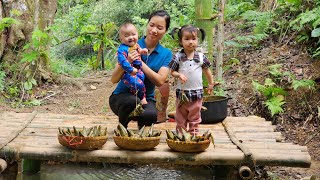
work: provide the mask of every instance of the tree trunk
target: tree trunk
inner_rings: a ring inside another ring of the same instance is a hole
[[[276,9],[277,5],[277,0],[261,0],[260,3],[260,10],[263,12],[272,10],[272,11]]]
[[[31,40],[33,30],[38,29],[44,32],[46,28],[52,24],[54,19],[57,8],[57,0],[12,0],[10,1],[0,1],[0,20],[6,17],[10,17],[15,19],[19,21],[19,23],[15,24],[1,32],[0,33],[0,38],[1,43],[0,48],[0,63],[4,63],[7,66],[11,66],[15,64],[20,63],[21,58],[21,54],[23,51],[23,46]],[[42,80],[47,80],[51,78],[50,71],[48,65],[49,64],[48,60],[44,58],[40,58],[38,62],[29,66],[33,73],[35,73],[35,78],[40,84]],[[25,64],[18,67],[24,68],[29,67]],[[6,72],[11,74],[15,74],[12,72]],[[33,67],[37,64],[37,67]]]

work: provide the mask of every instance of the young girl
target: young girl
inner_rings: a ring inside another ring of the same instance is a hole
[[[201,121],[201,110],[204,92],[203,88],[202,79],[202,72],[206,76],[208,83],[208,89],[207,87],[208,94],[211,94],[214,85],[213,77],[211,72],[209,68],[211,64],[204,54],[196,51],[199,41],[199,34],[201,33],[202,41],[205,36],[204,30],[195,27],[191,25],[185,25],[180,28],[174,28],[171,34],[174,38],[174,34],[177,32],[180,46],[184,47],[182,50],[174,55],[169,65],[173,77],[178,78],[176,93],[176,110],[175,119],[177,124],[176,129],[182,133],[182,128],[187,130],[187,125],[189,124],[188,132],[192,134],[197,134],[199,130],[198,131],[199,124]]]

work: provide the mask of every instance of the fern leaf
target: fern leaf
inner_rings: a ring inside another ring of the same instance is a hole
[[[285,104],[284,99],[284,97],[282,96],[277,96],[267,100],[265,104],[266,106],[270,111],[272,116],[275,116],[273,115],[278,114],[284,112],[283,108],[282,107],[283,104]]]
[[[308,87],[308,89],[314,89],[315,83],[315,81],[311,80],[293,80],[292,85],[293,89],[296,90],[300,87]]]

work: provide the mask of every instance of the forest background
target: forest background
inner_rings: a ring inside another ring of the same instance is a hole
[[[140,36],[144,35],[149,14],[155,10],[164,9],[168,11],[172,18],[170,29],[187,24],[192,24],[196,23],[195,10],[198,0],[124,0],[120,1],[112,0],[60,0],[40,1],[25,0],[21,1],[0,1],[0,104],[1,110],[28,111],[35,108],[61,113],[105,114],[110,113],[108,102],[104,97],[102,104],[90,105],[94,98],[103,97],[98,94],[85,96],[83,92],[91,93],[101,85],[107,86],[111,89],[103,89],[102,93],[111,92],[114,86],[110,84],[102,84],[105,80],[98,77],[107,77],[116,64],[115,52],[119,44],[117,30],[119,25],[130,20],[138,27]],[[224,14],[224,37],[224,47],[223,60],[221,85],[215,89],[215,94],[232,97],[229,103],[228,113],[232,116],[239,116],[258,115],[272,121],[285,136],[286,140],[302,145],[307,145],[313,160],[318,161],[320,133],[320,93],[319,89],[320,77],[320,2],[309,0],[227,0],[225,5]],[[220,1],[212,0],[213,32],[218,32]],[[179,47],[176,41],[167,33],[160,43],[174,51]],[[65,105],[57,105],[59,100],[68,97],[67,93],[75,93],[82,92],[81,99],[75,98],[64,102]],[[214,65],[218,55],[216,34],[213,38],[213,54],[210,58]],[[65,110],[52,108],[55,106],[66,106]],[[201,47],[206,50],[208,45],[204,42]],[[88,106],[96,108],[89,108],[90,112],[84,111]],[[217,71],[217,67],[213,66],[213,72]],[[281,172],[273,176],[282,176]],[[63,88],[65,93],[60,93]],[[292,173],[298,177],[297,173]]]

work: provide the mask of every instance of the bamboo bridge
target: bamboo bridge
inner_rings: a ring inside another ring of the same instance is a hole
[[[16,161],[20,162],[20,171],[25,172],[29,171],[40,170],[41,161],[49,161],[95,162],[114,163],[166,164],[189,165],[211,165],[219,167],[233,167],[235,166],[243,168],[249,168],[244,170],[250,172],[250,166],[243,166],[248,161],[247,157],[250,156],[254,165],[267,166],[311,167],[311,159],[306,146],[296,145],[292,143],[284,142],[280,132],[275,132],[275,126],[271,122],[257,116],[241,117],[227,117],[222,123],[212,124],[200,124],[200,131],[210,130],[214,134],[215,145],[211,144],[205,152],[197,153],[190,153],[174,152],[166,145],[166,134],[162,132],[161,143],[152,150],[146,151],[136,151],[124,150],[117,147],[113,140],[113,131],[118,124],[117,116],[109,116],[69,115],[62,114],[40,113],[35,111],[31,113],[24,113],[6,112],[0,113],[0,123],[1,127],[0,136],[0,158],[7,161]],[[71,150],[59,144],[57,136],[58,132],[58,127],[90,127],[90,126],[100,125],[108,128],[108,138],[107,142],[101,149],[89,151],[85,150]],[[156,124],[154,128],[160,130],[175,129],[175,122],[164,122],[166,123]],[[130,122],[129,127],[133,129],[137,128],[137,122]],[[30,170],[30,163],[32,167]]]

